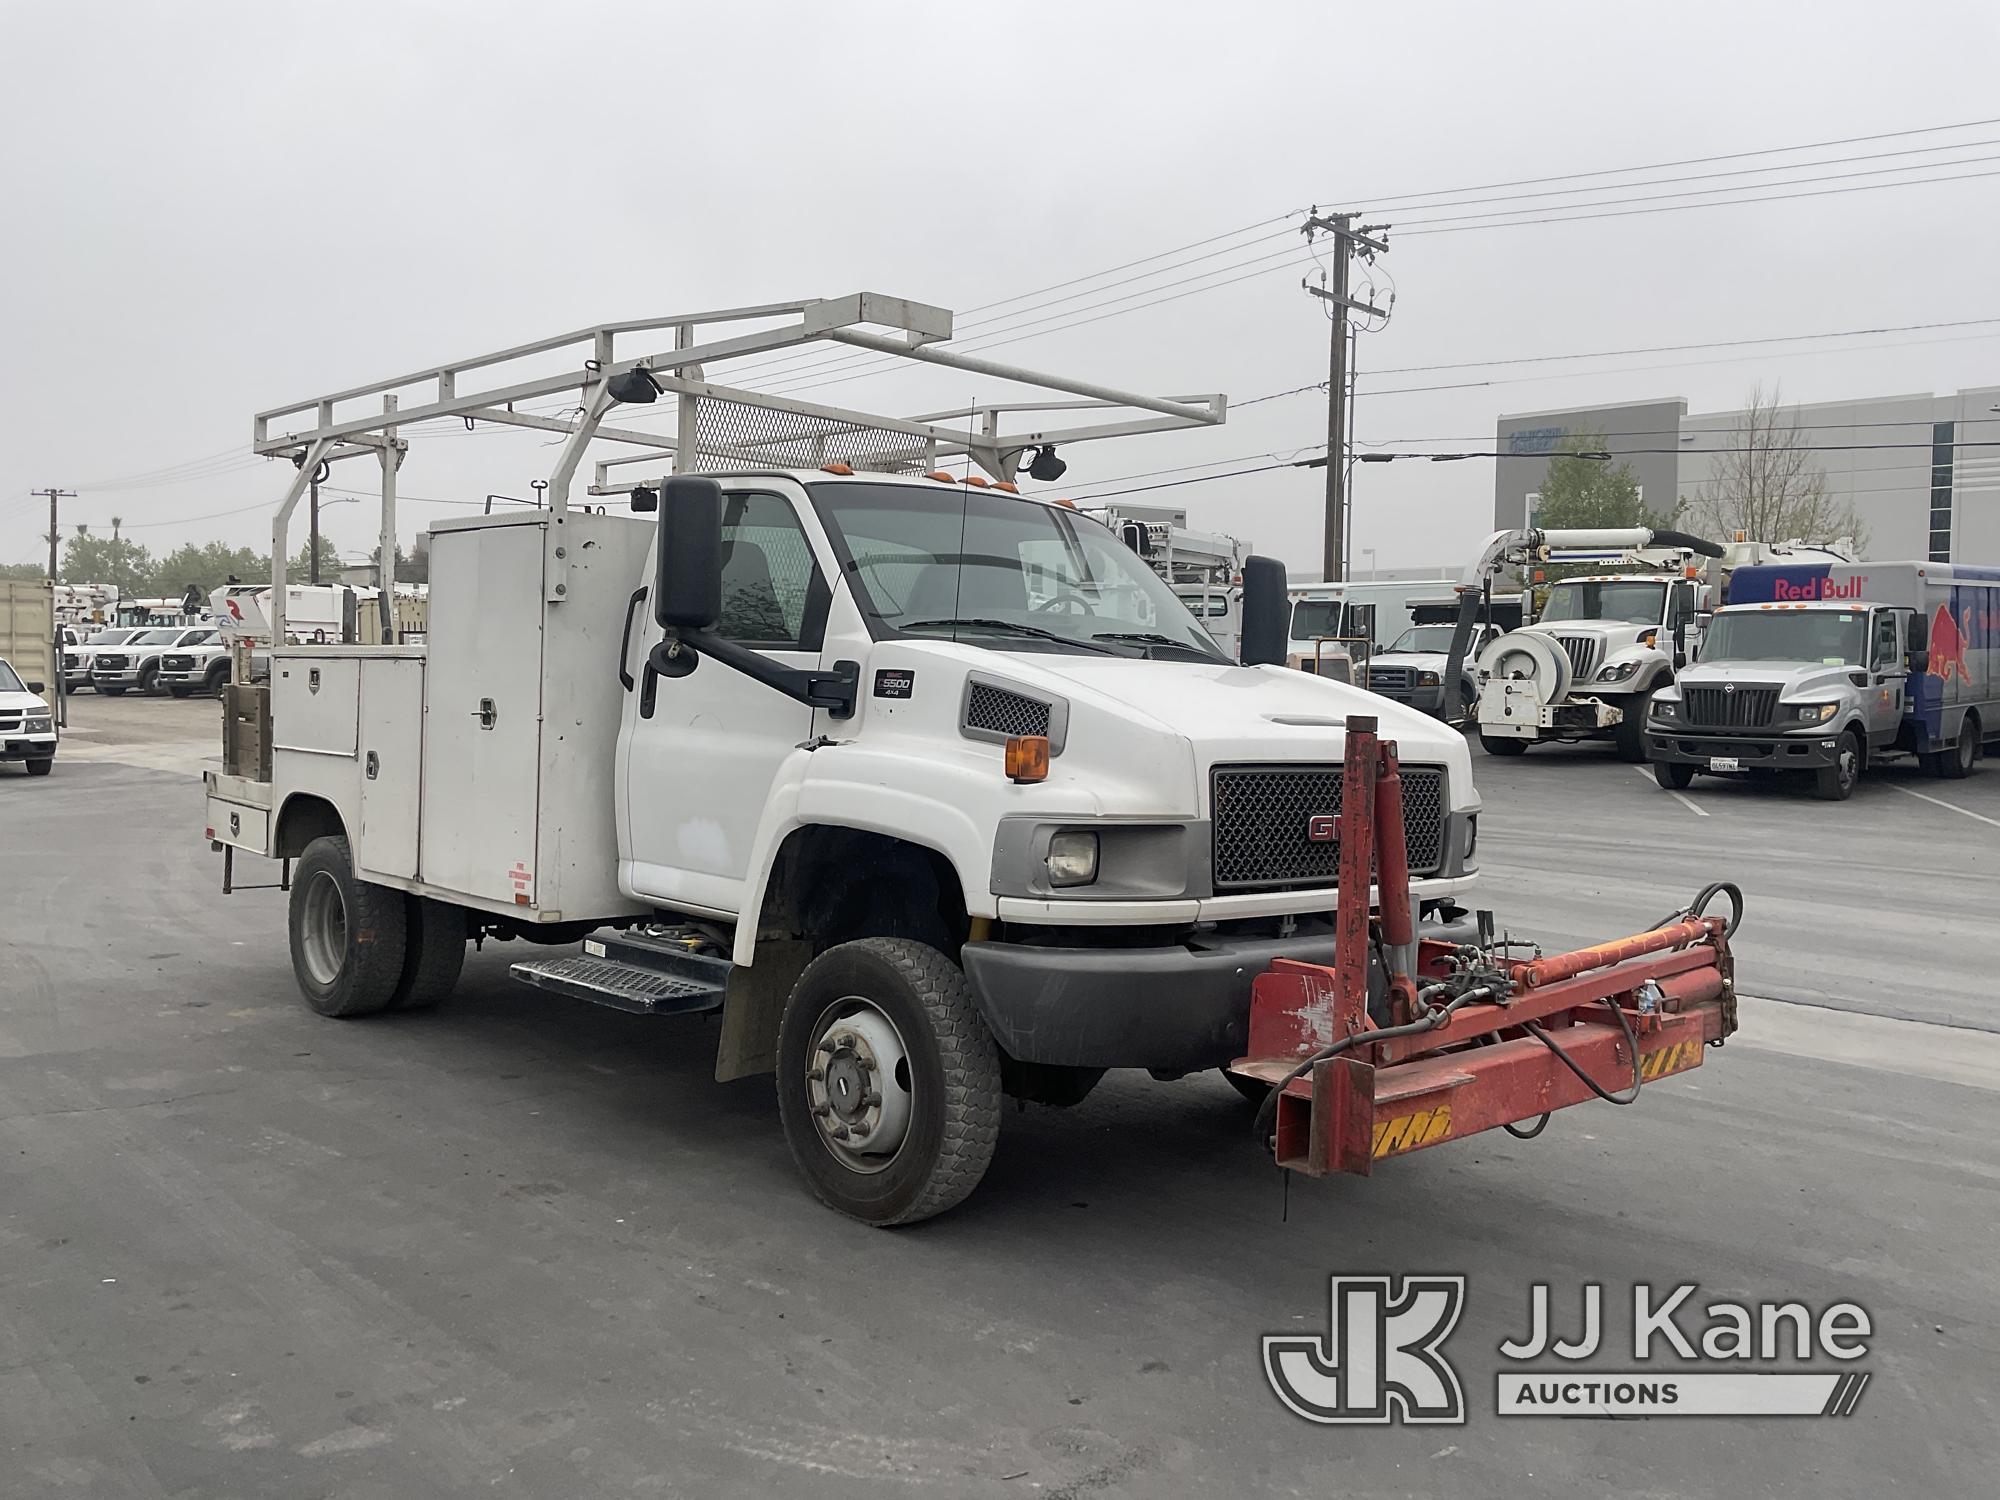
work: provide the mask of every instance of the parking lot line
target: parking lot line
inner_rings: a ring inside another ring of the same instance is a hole
[[[1995,827],[2000,827],[2000,820],[1958,806],[1931,795],[1913,790],[1890,782],[1892,789],[1921,800]]]
[[[1692,799],[1681,792],[1662,788],[1672,797],[1698,816],[1707,817],[1711,815]],[[1650,783],[1654,783],[1654,775],[1648,767],[1634,766],[1635,770]]]

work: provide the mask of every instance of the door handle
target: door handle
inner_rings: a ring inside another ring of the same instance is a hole
[[[629,598],[624,617],[618,663],[618,675],[624,690],[630,692],[635,685],[634,679],[627,669],[630,634],[635,613],[640,604],[648,597],[648,587],[642,585]]]
[[[479,718],[481,729],[492,730],[497,719],[497,709],[493,698],[483,698],[479,700],[479,707],[470,712],[472,717]]]

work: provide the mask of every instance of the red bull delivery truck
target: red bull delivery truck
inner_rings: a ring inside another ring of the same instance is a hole
[[[1866,768],[1887,756],[1912,755],[1935,776],[1965,777],[2000,730],[2000,568],[1924,562],[1826,563],[1739,567],[1729,581],[1729,602],[1705,623],[1698,660],[1652,699],[1647,726],[1647,754],[1662,788],[1685,789],[1697,773],[1803,772],[1824,799],[1845,800]]]

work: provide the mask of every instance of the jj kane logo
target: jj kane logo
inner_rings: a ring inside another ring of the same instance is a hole
[[[1630,1368],[1598,1369],[1597,1356],[1618,1357],[1607,1333],[1603,1284],[1584,1283],[1571,1327],[1560,1329],[1547,1284],[1531,1287],[1524,1335],[1500,1343],[1495,1410],[1502,1416],[1851,1416],[1871,1379],[1851,1364],[1867,1356],[1872,1320],[1857,1303],[1837,1302],[1816,1310],[1801,1302],[1698,1302],[1698,1284],[1631,1287]],[[1283,1405],[1306,1420],[1323,1424],[1459,1424],[1467,1419],[1459,1374],[1442,1349],[1465,1309],[1467,1280],[1458,1276],[1334,1276],[1326,1335],[1270,1335],[1261,1342],[1266,1377]]]

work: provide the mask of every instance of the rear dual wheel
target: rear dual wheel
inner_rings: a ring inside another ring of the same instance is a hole
[[[349,843],[343,836],[314,839],[299,859],[293,873],[287,922],[295,977],[309,1006],[325,1017],[348,1019],[392,1009],[426,1009],[439,1003],[455,985],[463,962],[466,928],[463,909],[355,878]]]
[[[1943,751],[1924,757],[1924,767],[1934,775],[1947,779],[1963,779],[1970,774],[1980,754],[1981,726],[1976,715],[1968,713],[1963,720],[1959,734],[1950,747]]]

